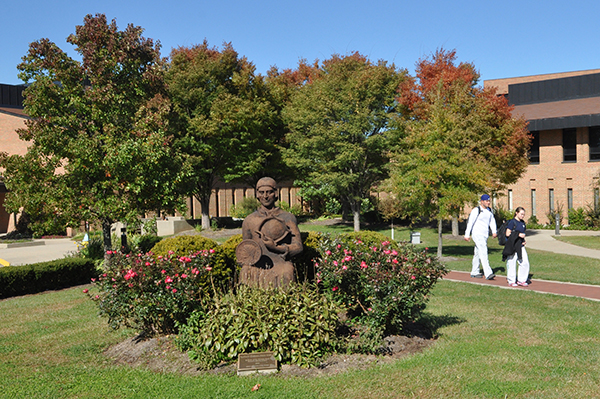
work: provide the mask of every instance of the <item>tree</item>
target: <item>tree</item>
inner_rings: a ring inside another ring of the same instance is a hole
[[[401,90],[399,99],[407,113],[407,118],[399,119],[392,130],[396,141],[388,186],[399,202],[404,216],[437,219],[439,236],[438,257],[442,252],[441,227],[443,219],[453,215],[468,202],[475,202],[479,193],[499,190],[505,185],[513,183],[521,176],[528,164],[527,153],[530,141],[525,120],[511,116],[512,108],[504,97],[496,95],[495,90],[482,89],[476,85],[479,77],[473,65],[468,63],[455,64],[455,51],[438,50],[430,59],[421,60],[417,63],[416,79],[407,80]]]
[[[225,44],[222,49],[210,48],[205,40],[201,45],[173,50],[167,77],[168,89],[174,105],[173,131],[176,137],[175,148],[184,159],[183,175],[187,185],[187,192],[200,202],[203,228],[210,228],[209,208],[212,189],[219,178],[227,181],[242,180],[251,176],[257,180],[266,163],[276,158],[277,124],[277,114],[269,98],[269,93],[261,75],[255,75],[255,66],[244,57],[240,57],[230,44]]]
[[[360,230],[360,211],[362,199],[368,198],[374,185],[386,177],[388,144],[385,132],[397,106],[395,96],[406,72],[382,61],[375,64],[358,53],[347,56],[334,55],[320,64],[316,62],[306,79],[305,84],[292,95],[290,103],[283,111],[290,131],[286,138],[289,148],[283,150],[285,162],[296,171],[297,182],[303,189],[340,198],[349,204],[353,215],[355,232]],[[301,61],[300,69],[308,66]]]
[[[171,150],[171,138],[167,135],[169,104],[164,96],[163,65],[159,51],[160,45],[142,36],[143,29],[129,24],[124,31],[119,31],[114,20],[109,24],[104,15],[86,16],[82,25],[67,39],[81,56],[82,61],[75,61],[46,38],[31,44],[19,67],[21,79],[32,84],[25,90],[25,110],[31,118],[19,133],[21,139],[32,142],[25,156],[3,156],[2,165],[6,168],[5,181],[10,191],[5,204],[13,211],[23,209],[35,220],[42,222],[50,217],[58,218],[67,225],[77,225],[82,221],[99,222],[103,229],[105,250],[111,250],[110,226],[114,222],[120,220],[130,221],[149,210],[171,209],[180,204],[175,187],[177,183],[174,177],[176,161]]]

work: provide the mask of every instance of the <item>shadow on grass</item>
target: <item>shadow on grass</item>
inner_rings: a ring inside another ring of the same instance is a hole
[[[415,321],[404,326],[403,331],[403,335],[410,336],[415,336],[426,339],[431,339],[438,338],[439,334],[438,330],[444,327],[463,323],[467,320],[454,316],[448,315],[444,315],[438,316],[426,312],[422,313],[420,318]]]

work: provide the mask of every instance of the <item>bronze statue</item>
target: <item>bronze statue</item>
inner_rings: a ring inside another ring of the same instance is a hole
[[[303,248],[299,229],[294,215],[275,206],[275,202],[278,198],[276,181],[268,176],[259,180],[256,187],[257,197],[261,204],[260,208],[245,219],[242,225],[242,232],[243,240],[236,249],[237,262],[242,264],[239,282],[254,287],[267,288],[285,287],[294,280],[294,266],[288,259],[302,252]]]

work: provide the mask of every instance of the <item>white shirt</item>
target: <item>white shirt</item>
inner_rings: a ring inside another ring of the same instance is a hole
[[[473,209],[470,213],[465,234],[465,238],[469,238],[470,235],[477,236],[482,236],[487,239],[489,235],[489,231],[491,228],[492,233],[495,234],[497,233],[497,228],[494,216],[489,208],[485,208],[478,206]],[[478,209],[482,210],[480,213]]]

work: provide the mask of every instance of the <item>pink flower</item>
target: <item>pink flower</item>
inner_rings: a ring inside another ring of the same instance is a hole
[[[99,295],[95,295],[94,299],[95,297],[95,299],[99,299]]]
[[[97,280],[95,278],[91,278],[91,281],[94,282]]]
[[[337,249],[340,249],[341,248],[341,244],[338,244],[337,247]]]
[[[173,255],[174,253],[174,251],[170,250],[168,252],[169,255]]]
[[[395,264],[399,263],[397,262],[399,261],[395,258],[391,261]]]
[[[343,270],[347,270],[347,266],[344,265],[342,268]]]
[[[334,260],[333,263],[335,266],[338,266],[338,262]]]
[[[145,262],[145,266],[149,266],[152,264],[149,262]]]
[[[392,255],[397,256],[398,254],[399,253],[395,250],[394,249],[391,253]]]
[[[84,289],[83,292],[84,293],[88,293],[89,290],[88,289]]]
[[[205,270],[210,271],[212,270],[212,267],[208,266],[207,267],[206,265]]]
[[[362,261],[360,265],[361,268],[366,269],[368,267],[365,261]]]
[[[336,286],[332,288],[332,292],[333,290],[334,292],[338,290],[339,288],[340,287]]]
[[[412,277],[411,275],[411,279],[414,280],[417,278],[413,275]]]
[[[181,278],[185,278],[184,279],[188,277],[189,276],[185,274],[181,274]]]
[[[165,280],[165,283],[169,283],[173,282],[172,278],[168,276],[167,277]]]
[[[369,307],[367,310],[370,312],[372,311],[372,308]]]
[[[164,270],[161,270],[161,273],[164,274],[166,273],[166,270],[162,269]]]
[[[327,250],[326,253],[326,255],[329,255],[327,256],[331,255],[331,251]]]
[[[175,293],[177,292],[177,289],[173,289],[172,292]]]
[[[353,258],[350,256],[346,256],[344,259],[344,261],[351,261]]]
[[[191,270],[192,274],[198,275],[199,274],[199,270],[196,268],[195,268]]]
[[[210,249],[209,252],[210,253],[212,254],[216,252],[215,251],[214,249]]]

